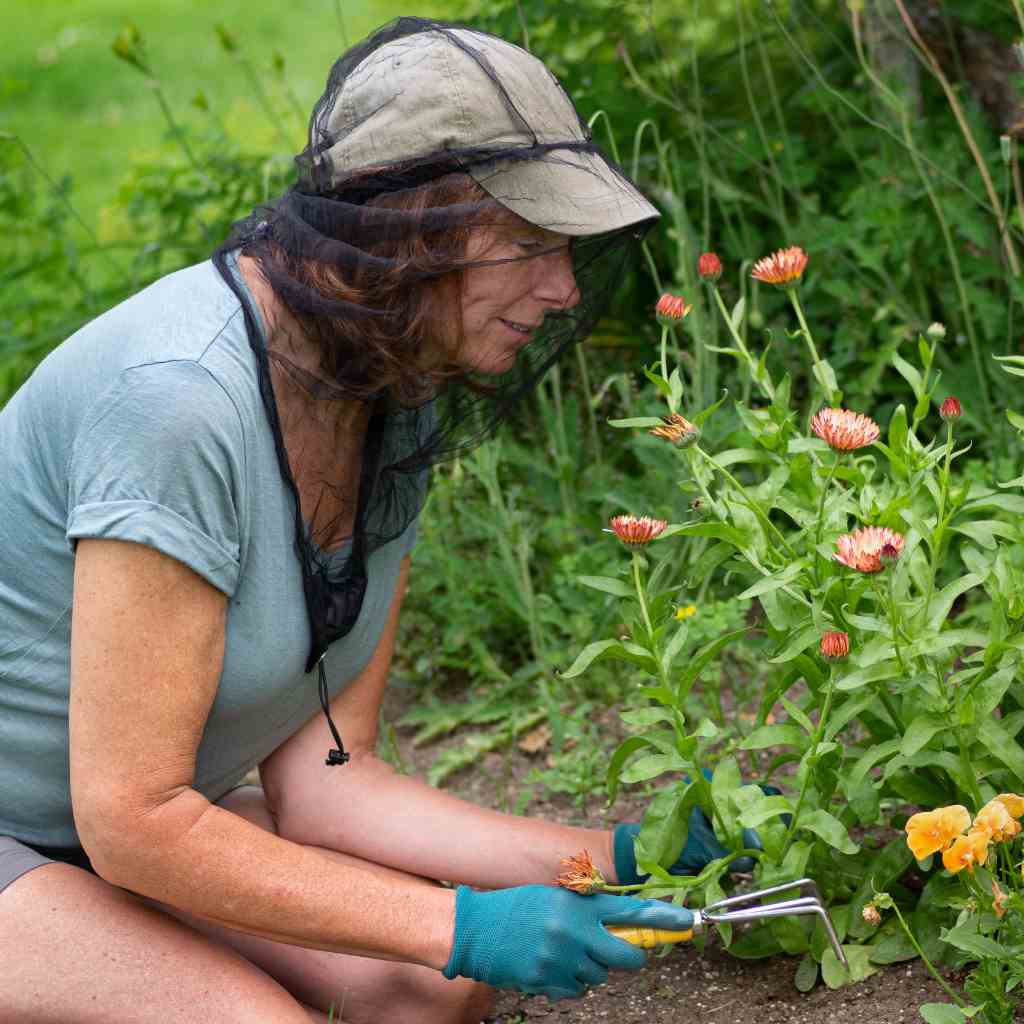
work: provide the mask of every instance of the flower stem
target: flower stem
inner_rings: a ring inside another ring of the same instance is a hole
[[[974,768],[971,761],[962,726],[957,726],[956,733],[962,771],[964,775],[964,780],[970,792],[971,797],[975,804],[975,814],[985,804],[977,780]]]
[[[899,632],[894,589],[894,573],[890,570],[887,575],[888,602],[894,649],[901,670],[905,675],[907,671],[900,648],[899,637]]]
[[[938,512],[935,528],[932,535],[931,554],[931,561],[926,598],[924,605],[924,615],[926,622],[934,590],[935,580],[938,572],[945,531],[945,508],[948,497],[951,461],[953,448],[953,424],[947,420],[946,426],[947,430],[946,450],[943,468],[940,475],[940,488]]]
[[[842,456],[840,452],[836,452],[823,487],[819,500],[814,546],[814,557],[815,573],[819,586],[821,582],[819,570],[819,557],[818,552],[824,525],[824,510],[826,497]]]
[[[716,462],[712,456],[696,445],[692,450],[698,453],[711,464],[713,468],[723,475],[739,493],[747,505],[759,520],[767,532],[773,532],[790,558],[796,558],[795,553],[779,530],[770,520],[758,503],[749,496],[745,489],[734,476]]]
[[[752,356],[732,322],[717,286],[713,284],[712,291],[722,316],[733,339],[746,361],[750,378],[757,383],[770,400],[774,400],[774,387],[769,379],[762,380],[757,370],[757,363]]]
[[[814,765],[818,746],[823,735],[830,710],[834,691],[835,677],[835,669],[831,668],[830,675],[824,704],[820,713],[817,725],[809,747],[809,752],[807,756],[807,766],[796,803],[784,841],[782,849],[777,859],[781,864],[794,839],[799,820],[799,816],[810,782],[811,769]]]
[[[649,641],[653,643],[654,632],[651,620],[649,614],[640,575],[640,556],[639,552],[634,550],[632,554],[634,581],[635,586],[646,629],[648,634]]]
[[[832,393],[825,383],[826,378],[820,357],[817,350],[811,333],[806,321],[798,296],[796,287],[790,287],[786,290],[795,311],[815,367],[815,376],[825,395],[827,401],[832,404],[838,401],[838,396]]]
[[[893,903],[892,908],[904,932],[931,975],[953,1001],[961,1008],[967,1006],[936,970],[916,939],[900,912],[898,907]]]
[[[667,325],[662,325],[662,329],[660,350],[661,375],[667,387],[669,376],[667,366],[667,340],[669,329]],[[676,411],[672,406],[671,395],[669,395],[668,401],[670,412]]]

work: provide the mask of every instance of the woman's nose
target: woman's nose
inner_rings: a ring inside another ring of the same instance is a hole
[[[579,303],[581,296],[575,280],[571,250],[567,247],[546,255],[537,260],[535,292],[536,296],[547,305],[553,308],[565,310],[571,309]]]

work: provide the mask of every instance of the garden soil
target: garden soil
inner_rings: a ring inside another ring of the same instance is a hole
[[[545,997],[529,997],[503,991],[487,1024],[526,1024],[547,1019],[548,1024],[592,1024],[607,1021],[617,1024],[832,1024],[911,1024],[922,1020],[917,1007],[926,1002],[950,1001],[919,961],[888,966],[859,984],[832,991],[820,982],[809,994],[800,993],[793,984],[799,958],[778,956],[767,960],[745,961],[730,956],[712,935],[703,953],[688,945],[675,946],[664,957],[652,952],[647,967],[638,972],[614,972],[606,985],[593,988],[582,999],[551,1002]],[[445,782],[446,789],[475,803],[504,810],[515,806],[534,768],[543,766],[544,748],[530,754],[518,749],[489,755]],[[561,795],[546,793],[535,787],[526,814],[586,827],[608,827],[616,821],[637,820],[643,806],[620,797],[608,818],[599,795],[582,809]],[[412,731],[398,728],[394,735],[404,771],[424,776],[436,755],[465,738],[458,735],[420,749],[412,745]],[[408,688],[400,683],[389,688],[384,714],[389,723],[398,720],[412,698]],[[958,977],[946,974],[947,980],[956,987]]]

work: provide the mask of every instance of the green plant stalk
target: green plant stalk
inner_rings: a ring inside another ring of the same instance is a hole
[[[795,311],[815,367],[817,380],[825,394],[826,400],[832,405],[838,400],[835,395],[826,391],[824,383],[825,375],[821,365],[821,361],[811,333],[806,321],[798,295],[798,288],[794,285],[785,289]]]
[[[668,324],[662,324],[661,340],[660,345],[660,360],[662,379],[668,384],[669,377],[667,365],[667,340],[669,329]],[[671,413],[676,411],[672,406],[671,396],[668,396],[668,402]]]
[[[757,373],[757,362],[753,359],[742,338],[734,327],[717,285],[713,283],[711,287],[716,302],[733,340],[746,360],[749,379],[755,381],[770,400],[774,400],[774,387],[769,380],[762,381]]]
[[[148,81],[172,133],[185,154],[189,162],[198,173],[207,181],[207,177],[201,165],[188,144],[186,136],[173,114],[164,94],[161,83],[158,79],[153,78]]]
[[[641,554],[635,549],[632,553],[632,563],[634,582],[638,600],[649,639],[649,643],[653,644],[654,638],[654,631],[650,617],[640,573]],[[659,665],[661,664],[660,659],[655,655]]]
[[[829,470],[820,496],[816,520],[816,528],[814,544],[814,553],[815,575],[819,586],[821,582],[818,549],[820,545],[824,526],[824,510],[826,497],[842,457],[841,453],[837,451],[834,456],[834,460]]]
[[[927,591],[924,606],[924,615],[926,622],[934,592],[935,581],[939,568],[939,560],[942,550],[945,531],[945,507],[948,497],[951,463],[953,448],[953,421],[947,421],[946,453],[940,478],[940,490],[938,512],[935,529],[932,535],[931,554]]]
[[[972,799],[975,803],[975,814],[983,806],[984,802],[971,760],[963,726],[958,725],[956,729],[957,742],[962,770],[965,776],[965,782],[969,789]]]
[[[910,942],[932,976],[957,1006],[964,1008],[966,1004],[939,974],[919,944],[903,917],[897,905],[893,902],[892,907],[902,929]]]
[[[808,760],[808,768],[805,774],[778,860],[783,861],[794,839],[799,821],[799,815],[810,785],[810,777],[815,761],[818,746],[825,729],[832,702],[835,684],[835,671],[834,666],[830,671],[829,680],[825,698],[811,742]]]
[[[892,632],[894,649],[901,672],[905,675],[907,671],[906,665],[903,659],[899,639],[899,626],[897,614],[894,587],[894,573],[890,570],[887,574],[887,585],[888,607]]]
[[[689,450],[701,455],[713,468],[723,475],[742,497],[745,503],[755,515],[768,533],[773,533],[779,541],[787,555],[791,558],[795,558],[796,554],[788,543],[783,535],[763,511],[758,503],[751,498],[742,485],[729,471],[722,467],[706,452],[698,444]]]

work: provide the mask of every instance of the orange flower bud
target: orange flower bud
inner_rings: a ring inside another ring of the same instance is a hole
[[[721,275],[722,271],[722,263],[716,253],[708,252],[703,254],[699,257],[697,268],[698,274],[704,282],[712,283],[717,282]]]
[[[962,407],[960,401],[956,398],[950,395],[941,403],[939,413],[942,420],[947,422],[958,420],[962,415]]]
[[[565,868],[556,879],[556,884],[569,889],[581,895],[589,895],[600,890],[606,884],[603,876],[593,863],[588,852],[584,849],[580,854],[560,860],[560,864]]]
[[[687,304],[683,298],[669,293],[665,293],[659,298],[655,309],[658,322],[664,325],[671,325],[679,322],[692,311],[692,306]]]
[[[649,431],[652,435],[667,439],[679,448],[689,448],[696,444],[701,436],[701,429],[677,413],[673,413],[669,416],[662,418],[664,424]]]
[[[825,658],[832,659],[845,658],[849,652],[849,637],[847,633],[839,631],[830,631],[823,634],[820,644],[820,652]]]

